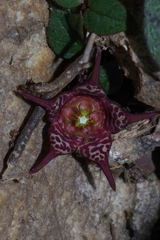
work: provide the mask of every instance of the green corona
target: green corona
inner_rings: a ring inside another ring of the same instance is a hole
[[[84,127],[89,124],[89,116],[87,112],[86,111],[82,111],[78,117],[77,118],[75,122],[75,126],[78,127]]]

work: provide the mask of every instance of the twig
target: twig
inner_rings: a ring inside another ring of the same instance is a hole
[[[95,41],[95,39],[97,35],[95,33],[91,33],[88,40],[88,43],[85,49],[83,56],[81,60],[81,63],[85,63],[89,62],[90,55],[93,45]]]
[[[93,47],[94,42],[96,37],[96,34],[95,33],[91,33],[88,39],[88,42],[85,49],[84,54],[79,57],[71,64],[69,66],[57,79],[50,83],[45,83],[38,85],[31,85],[29,89],[30,90],[38,93],[51,92],[55,91],[55,95],[63,89],[67,84],[71,82],[82,69],[83,68],[87,68],[91,65],[88,64],[90,58],[90,54]],[[53,95],[52,97],[54,97]]]
[[[13,150],[10,155],[8,159],[8,162],[12,164],[14,164],[16,161],[21,155],[33,131],[38,124],[45,112],[45,110],[39,106],[36,106],[36,107],[29,119],[27,123],[24,127],[20,135],[17,140]]]
[[[89,66],[90,65],[82,62],[81,61],[82,57],[83,59],[83,55],[82,55],[76,59],[73,63],[71,63],[63,73],[51,83],[46,83],[42,85],[31,85],[29,89],[30,90],[36,92],[36,93],[53,92],[50,98],[54,97],[58,92],[59,92],[73,80],[80,71],[84,68],[88,68]]]

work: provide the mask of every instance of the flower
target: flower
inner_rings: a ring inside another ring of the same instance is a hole
[[[141,120],[155,116],[159,113],[155,112],[151,112],[139,114],[130,114],[124,111],[119,105],[119,104],[109,99],[99,83],[99,73],[101,58],[101,51],[98,50],[94,66],[92,75],[90,79],[78,84],[70,91],[62,92],[52,99],[46,100],[32,95],[24,91],[20,90],[20,93],[29,100],[36,103],[46,109],[50,125],[49,131],[50,141],[50,149],[48,153],[41,162],[30,170],[30,174],[37,172],[47,164],[51,160],[59,155],[68,154],[72,153],[76,151],[84,157],[94,162],[102,169],[108,180],[110,185],[115,192],[116,189],[115,182],[108,163],[108,157],[112,142],[111,135],[120,131],[125,128],[129,124]]]

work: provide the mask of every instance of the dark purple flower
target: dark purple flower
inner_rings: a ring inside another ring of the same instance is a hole
[[[107,98],[107,95],[100,85],[99,80],[99,73],[101,57],[101,52],[98,51],[94,66],[92,75],[90,79],[78,84],[70,91],[60,93],[54,98],[49,100],[41,99],[21,90],[20,92],[24,97],[32,101],[45,108],[48,114],[50,125],[49,131],[50,141],[50,150],[43,160],[35,167],[31,169],[30,173],[34,173],[38,171],[46,165],[50,161],[57,156],[60,155],[72,153],[76,151],[84,157],[99,165],[106,176],[114,192],[116,188],[114,179],[110,170],[108,163],[108,155],[112,144],[111,135],[120,131],[126,127],[130,123],[152,117],[158,114],[157,112],[151,112],[134,115],[126,112],[115,102]]]

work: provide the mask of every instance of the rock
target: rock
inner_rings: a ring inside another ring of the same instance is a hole
[[[57,157],[39,172],[33,175],[28,174],[29,170],[39,156],[43,154],[44,149],[42,141],[46,133],[46,128],[42,120],[33,133],[21,157],[15,165],[8,164],[0,183],[0,209],[1,213],[0,234],[2,240],[30,239],[35,240],[39,239],[52,240],[111,240],[114,236],[118,239],[126,240],[131,239],[141,240],[149,235],[153,225],[158,217],[160,190],[159,182],[153,173],[146,181],[139,183],[126,183],[122,178],[116,177],[117,191],[116,193],[111,190],[105,177],[98,167],[86,160],[77,161],[71,156],[66,155]],[[30,114],[30,103],[27,103],[16,94],[17,86],[23,84],[28,80],[32,80],[36,82],[47,82],[52,76],[54,69],[53,63],[54,55],[47,44],[45,28],[48,23],[49,14],[47,2],[40,0],[29,1],[17,0],[14,1],[2,1],[0,10],[1,26],[0,42],[1,52],[0,58],[1,64],[0,76],[1,94],[0,130],[1,142],[0,149],[1,169],[3,166],[3,160],[8,158],[8,143],[10,139],[10,132],[12,129],[12,138],[16,137],[16,133]],[[136,149],[131,148],[127,155],[136,154]],[[129,146],[136,146],[137,142]],[[123,161],[125,156],[121,155]],[[150,141],[155,140],[151,138]]]

